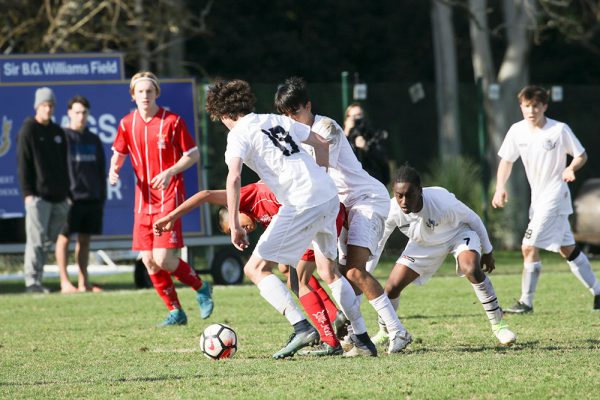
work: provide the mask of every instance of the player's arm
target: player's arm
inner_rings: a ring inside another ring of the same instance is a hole
[[[151,183],[153,189],[165,189],[168,187],[171,177],[175,176],[191,167],[193,165],[199,160],[199,152],[196,146],[192,151],[185,154],[171,167],[163,171],[152,178]]]
[[[207,203],[223,206],[227,206],[227,196],[225,190],[204,190],[197,193],[188,199],[175,209],[155,222],[153,226],[154,232],[155,234],[160,236],[164,232],[169,231],[173,229],[174,222],[194,209],[200,207],[202,204]]]
[[[571,182],[575,181],[575,172],[584,166],[587,161],[588,157],[586,152],[583,152],[580,156],[574,157],[570,164],[566,168],[562,173],[562,177],[565,182]]]
[[[511,174],[513,162],[502,159],[501,160],[498,167],[496,185],[496,189],[492,201],[492,206],[495,208],[503,208],[508,200],[508,194],[506,191],[506,184]]]
[[[329,167],[329,143],[323,138],[319,135],[312,131],[311,131],[307,139],[303,142],[313,147],[315,151],[315,159],[318,165],[327,168]]]
[[[114,151],[111,159],[109,173],[109,181],[111,185],[115,185],[119,179],[119,172],[126,158],[125,154],[118,153],[117,151]]]
[[[246,232],[241,226],[239,220],[240,190],[241,192],[241,174],[243,163],[241,158],[237,157],[233,157],[228,162],[228,166],[229,170],[226,183],[226,189],[228,213],[232,244],[241,251],[247,248],[249,244],[246,237]]]

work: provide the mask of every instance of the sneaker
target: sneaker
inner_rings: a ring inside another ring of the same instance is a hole
[[[492,325],[492,331],[499,341],[501,345],[507,346],[511,346],[515,343],[517,338],[515,333],[510,330],[508,326],[505,321],[500,321],[500,323]]]
[[[334,347],[323,341],[317,348],[304,350],[300,350],[297,354],[304,356],[323,356],[342,355],[344,351],[343,350],[340,344]]]
[[[375,345],[369,340],[370,343],[365,343],[360,340],[356,335],[352,335],[351,339],[353,342],[353,347],[343,353],[343,357],[347,357],[368,356],[377,357],[377,349]]]
[[[595,295],[594,300],[593,310],[596,311],[600,311],[600,295]]]
[[[388,354],[396,353],[400,352],[406,348],[412,341],[412,336],[406,331],[397,331],[391,339],[388,348]]]
[[[204,281],[202,287],[197,291],[196,300],[200,308],[200,315],[202,319],[207,319],[212,314],[214,307],[214,303],[212,297],[212,286],[208,282]]]
[[[386,345],[389,341],[389,336],[386,330],[380,329],[375,336],[371,337],[371,339],[374,344],[378,346],[382,346]]]
[[[50,290],[40,284],[34,284],[26,287],[25,291],[27,292],[25,293],[41,293],[46,294],[50,293]]]
[[[336,317],[332,324],[337,338],[342,338],[347,335],[348,331],[348,327],[350,323],[342,311],[338,310],[336,316]]]
[[[504,313],[516,314],[520,314],[529,313],[533,312],[533,307],[525,304],[519,301],[517,301],[517,303],[511,307],[504,309]]]
[[[353,341],[352,340],[352,334],[348,334],[343,337],[339,339],[341,345],[344,352],[345,352],[351,349],[354,345]]]
[[[162,327],[182,325],[187,325],[187,317],[185,313],[182,309],[175,309],[170,311],[166,319],[157,325],[157,327]]]
[[[286,345],[282,349],[275,353],[272,357],[276,359],[279,359],[287,357],[291,357],[300,349],[307,346],[315,345],[319,343],[320,337],[319,333],[315,328],[311,326],[311,328],[298,334],[294,333],[291,334]]]

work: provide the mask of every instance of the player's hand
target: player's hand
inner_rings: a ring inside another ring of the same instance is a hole
[[[151,183],[151,187],[154,189],[159,189],[164,190],[168,187],[171,176],[171,172],[168,168],[167,170],[163,171],[152,178]]]
[[[490,253],[481,255],[481,258],[480,262],[483,272],[490,273],[494,271],[495,269],[495,260],[491,251]]]
[[[231,231],[231,239],[232,243],[237,249],[241,251],[245,250],[249,246],[249,242],[247,239],[246,230],[241,227],[234,227]]]
[[[568,183],[571,182],[575,181],[575,179],[576,179],[574,170],[571,168],[568,167],[563,171],[562,176],[563,181]]]
[[[118,182],[119,178],[119,174],[115,171],[112,168],[109,172],[109,183],[114,186]]]
[[[355,143],[354,143],[357,148],[366,150],[367,144],[367,143],[364,137],[362,136],[357,136],[355,139]]]
[[[501,189],[497,189],[495,193],[494,194],[492,201],[492,206],[495,208],[503,208],[508,201],[508,194],[505,190]]]
[[[169,217],[165,216],[156,221],[153,225],[154,234],[157,236],[161,236],[163,232],[167,232],[172,230],[174,225],[174,221]]]
[[[26,197],[25,195],[24,202],[25,204],[29,204],[32,200],[33,202],[34,196],[32,195],[27,195]]]

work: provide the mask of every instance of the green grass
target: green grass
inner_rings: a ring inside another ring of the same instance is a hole
[[[179,288],[180,297],[188,312],[189,326],[161,330],[153,327],[167,313],[153,290],[133,290],[130,274],[94,278],[107,289],[104,293],[63,296],[59,294],[29,295],[13,293],[22,289],[22,282],[0,282],[0,293],[14,292],[0,296],[0,398],[13,399],[50,398],[200,398],[204,399],[265,398],[324,398],[347,399],[386,398],[532,398],[597,398],[597,385],[600,380],[600,313],[591,312],[592,297],[569,271],[567,265],[554,255],[544,254],[544,267],[533,315],[507,316],[507,320],[518,335],[518,343],[510,348],[497,347],[483,311],[467,281],[453,276],[453,263],[449,262],[424,287],[410,286],[403,294],[399,312],[403,322],[416,339],[404,354],[387,355],[383,350],[378,358],[345,359],[341,358],[272,360],[270,355],[283,345],[291,330],[285,319],[269,307],[253,285],[215,288],[216,311],[209,320],[203,321],[198,317],[192,290]],[[213,322],[225,322],[238,332],[240,347],[234,359],[217,362],[208,360],[199,352],[198,339],[203,328]],[[519,254],[505,253],[498,256],[498,269],[491,278],[502,302],[507,307],[519,294],[521,262]],[[363,302],[363,312],[372,335],[376,328],[376,315],[367,302]],[[377,270],[376,276],[383,281],[391,265],[390,261]],[[594,270],[600,274],[600,265],[596,260]]]

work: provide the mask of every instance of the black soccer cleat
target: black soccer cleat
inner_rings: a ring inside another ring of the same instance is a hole
[[[594,300],[593,310],[596,311],[600,311],[600,293],[599,295],[595,295]]]
[[[519,314],[532,313],[533,311],[533,307],[525,304],[519,301],[516,304],[511,307],[504,309],[503,308],[504,313],[513,314]]]

